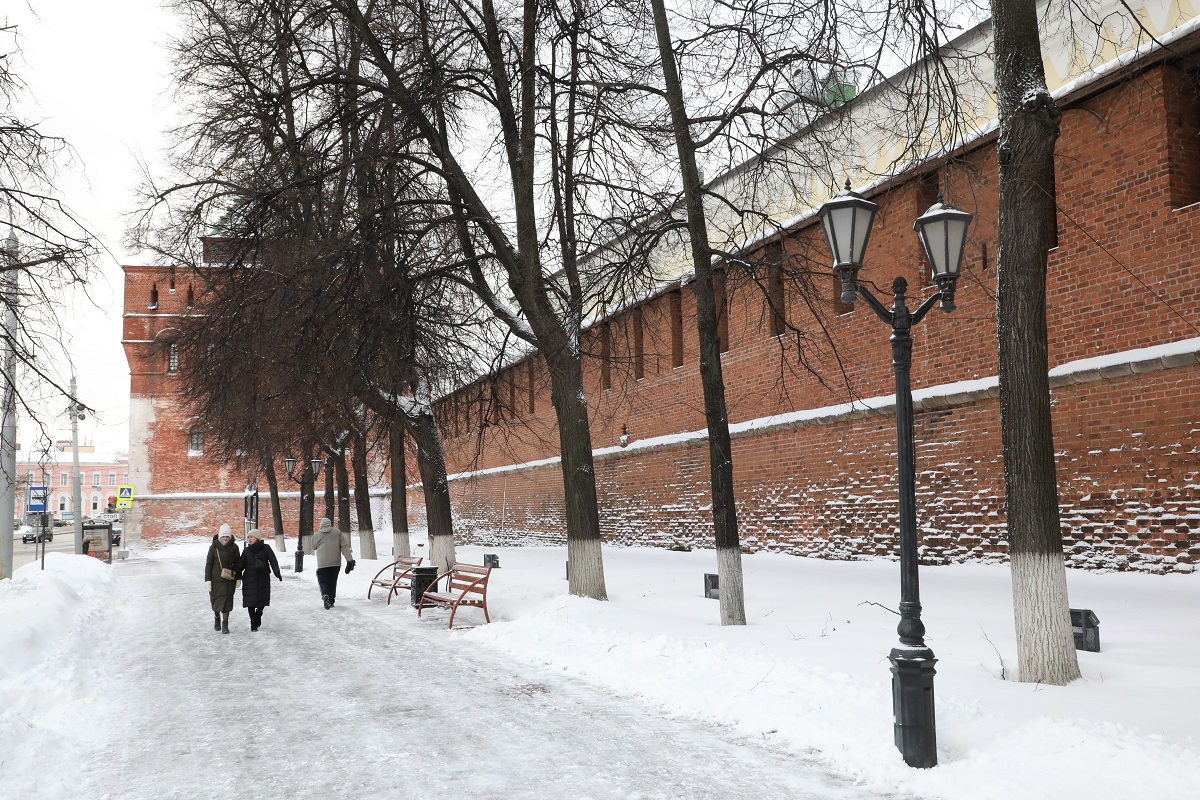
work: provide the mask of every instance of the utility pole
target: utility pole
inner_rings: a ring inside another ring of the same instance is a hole
[[[70,384],[70,400],[68,411],[71,420],[72,442],[72,505],[74,509],[73,522],[75,549],[77,555],[83,554],[82,487],[81,489],[82,477],[80,469],[78,434],[78,422],[84,419],[85,415],[77,399],[77,392],[76,379],[73,374]]]
[[[3,257],[0,262],[4,269],[2,278],[4,313],[3,347],[0,351],[0,371],[3,375],[0,390],[0,411],[3,417],[0,427],[0,519],[0,580],[12,578],[13,569],[13,544],[17,478],[16,473],[16,393],[15,389],[17,320],[16,307],[18,241],[11,224],[11,210],[10,206],[10,233],[5,243]]]

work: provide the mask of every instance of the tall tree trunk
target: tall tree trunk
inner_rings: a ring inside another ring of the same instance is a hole
[[[429,546],[429,560],[442,571],[447,570],[456,560],[449,486],[439,432],[433,415],[426,410],[407,420],[408,430],[416,446],[418,466],[421,476],[426,508]]]
[[[400,423],[393,423],[389,429],[389,449],[391,484],[390,504],[393,535],[393,558],[411,555],[407,517],[406,472],[404,437],[404,426]]]
[[[366,435],[354,437],[352,455],[352,466],[354,474],[354,493],[355,507],[359,529],[361,559],[377,560],[376,544],[371,514],[367,460],[367,444]]]
[[[1081,676],[1071,630],[1059,515],[1048,377],[1048,351],[1045,293],[1049,234],[1054,215],[1054,146],[1059,133],[1060,113],[1046,86],[1034,0],[991,0],[996,39],[996,82],[999,101],[999,214],[997,268],[997,324],[1002,440],[1007,518],[1020,681],[1062,685]]]
[[[603,600],[607,599],[601,547],[601,538],[593,457],[587,408],[583,387],[581,362],[567,355],[552,359],[546,354],[546,361],[551,378],[551,394],[558,421],[567,533],[567,551],[569,564],[569,590],[571,594]]]
[[[346,466],[345,448],[339,450],[333,458],[333,463],[335,472],[337,493],[337,526],[342,533],[351,534],[350,500],[349,491],[349,478]]]
[[[543,243],[537,222],[537,95],[538,10],[534,0],[524,0],[521,12],[522,41],[520,62],[515,77],[506,67],[499,49],[501,34],[494,9],[485,14],[482,28],[492,60],[491,67],[513,187],[511,212],[516,233],[514,241],[479,194],[467,170],[458,162],[437,119],[437,111],[411,104],[414,92],[356,3],[339,4],[339,10],[354,25],[397,100],[439,164],[450,195],[462,203],[479,232],[489,240],[495,258],[506,272],[509,286],[534,335],[528,340],[535,341],[548,365],[562,449],[568,556],[572,563],[569,592],[588,597],[606,600],[600,533],[590,435],[578,342],[578,320],[583,300],[578,285],[572,288],[568,323],[549,293],[540,254]],[[476,280],[476,290],[482,298],[490,296],[491,289]],[[410,427],[420,455],[424,446],[417,438],[418,424]],[[519,78],[519,103],[513,95],[514,77]],[[569,280],[577,283],[577,275],[568,266]]]
[[[335,518],[336,514],[335,476],[334,459],[332,452],[326,454],[325,460],[324,509],[324,518],[328,519],[332,522]]]
[[[265,458],[263,462],[264,473],[268,481],[273,532],[276,542],[276,547],[279,552],[286,552],[286,543],[282,511],[280,504],[278,482],[273,459]]]
[[[746,625],[742,563],[734,490],[731,443],[720,354],[720,346],[709,242],[695,149],[674,54],[664,0],[651,0],[667,101],[669,106],[684,192],[691,255],[695,276],[696,319],[700,350],[699,360],[708,435],[713,518],[719,582],[721,625]]]

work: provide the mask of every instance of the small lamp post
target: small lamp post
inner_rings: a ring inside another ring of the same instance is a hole
[[[890,653],[892,680],[895,742],[908,766],[925,768],[937,766],[933,683],[937,658],[925,643],[919,592],[911,381],[912,342],[910,331],[940,301],[943,312],[953,311],[955,286],[960,271],[966,233],[973,216],[945,204],[940,197],[913,225],[930,265],[932,277],[940,290],[911,312],[906,305],[907,280],[897,276],[892,283],[893,302],[890,310],[857,280],[878,206],[851,190],[848,180],[845,189],[821,207],[819,214],[833,261],[834,272],[842,281],[842,303],[851,304],[860,295],[880,320],[890,325],[896,393],[901,585],[899,643]]]
[[[303,571],[303,559],[304,555],[303,538],[305,534],[304,527],[304,512],[306,503],[310,503],[314,499],[310,487],[315,481],[320,472],[322,461],[318,457],[310,460],[311,473],[303,473],[299,479],[295,478],[293,474],[297,463],[296,458],[286,457],[284,461],[287,477],[301,487],[300,510],[300,518],[298,534],[298,543],[295,557],[294,570],[297,574]]]
[[[248,534],[251,529],[258,527],[258,511],[259,495],[256,483],[251,483],[246,486],[244,497],[244,534]]]

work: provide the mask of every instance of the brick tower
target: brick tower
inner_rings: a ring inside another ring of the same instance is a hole
[[[129,466],[129,481],[135,488],[135,507],[127,517],[127,534],[146,538],[194,531],[199,534],[212,534],[223,521],[239,529],[242,516],[241,500],[245,479],[205,457],[205,439],[200,420],[191,415],[182,399],[179,371],[179,355],[176,343],[180,321],[193,313],[203,290],[195,275],[186,270],[157,266],[124,266],[123,345],[131,373]]]

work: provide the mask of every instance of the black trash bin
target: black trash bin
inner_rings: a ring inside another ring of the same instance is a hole
[[[438,566],[415,566],[410,574],[411,590],[410,602],[413,607],[418,607],[423,593],[433,587],[436,592],[436,580],[438,576]]]
[[[1089,609],[1070,609],[1070,613],[1073,632],[1075,649],[1093,652],[1099,652],[1100,648],[1098,627],[1099,623],[1098,617]]]

